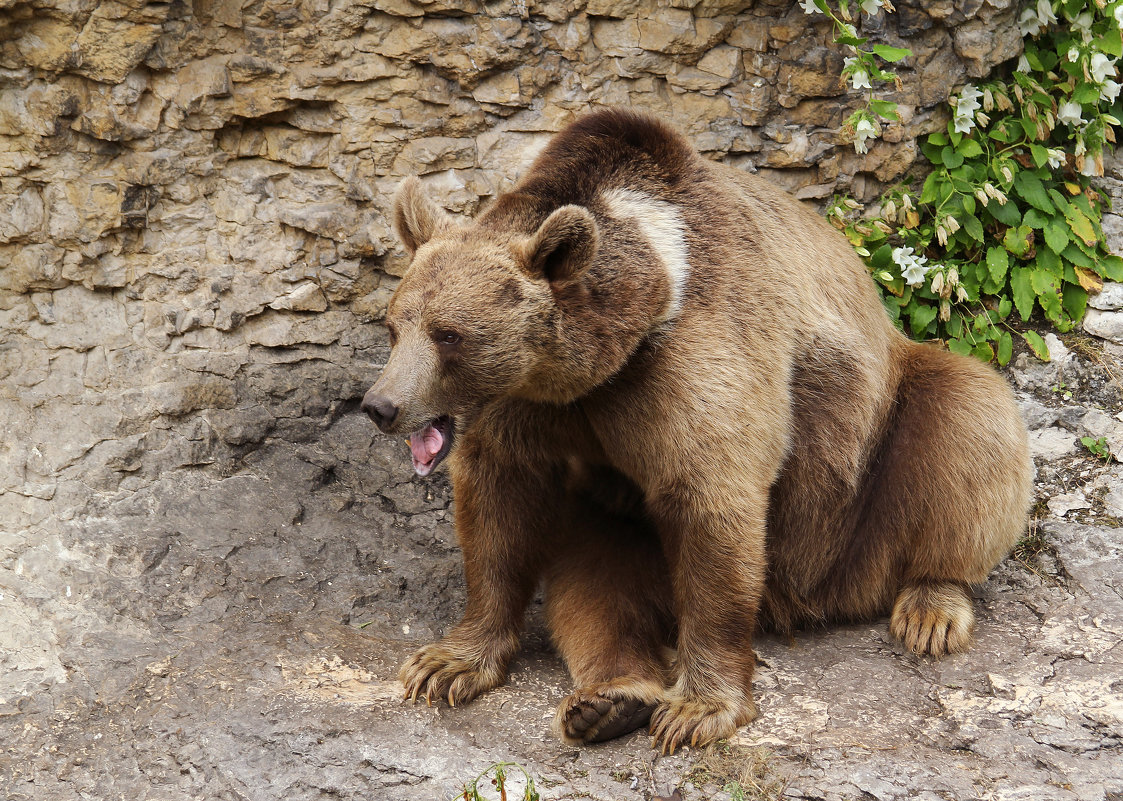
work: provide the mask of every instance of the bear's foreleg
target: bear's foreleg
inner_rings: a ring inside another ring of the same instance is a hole
[[[517,649],[524,613],[539,578],[547,535],[541,529],[555,514],[548,477],[529,471],[515,471],[476,452],[452,463],[456,505],[455,526],[462,552],[467,591],[466,609],[462,620],[444,639],[421,648],[401,668],[399,676],[408,699],[445,700],[451,705],[466,703],[504,682],[509,661]]]
[[[571,513],[559,533],[559,546],[546,572],[546,610],[553,639],[578,688],[559,705],[554,723],[555,732],[568,743],[598,742],[621,736],[647,724],[653,709],[664,700],[669,679],[667,648],[672,639],[672,601],[669,575],[658,536],[647,520],[607,512],[579,495],[571,500]]]
[[[665,701],[652,715],[651,730],[655,746],[672,753],[681,744],[703,745],[728,736],[758,715],[750,687],[756,661],[751,641],[765,581],[765,523],[767,507],[767,488],[752,491],[743,487],[720,498],[684,488],[653,503],[671,570],[678,630],[678,656],[675,668],[676,680]]]

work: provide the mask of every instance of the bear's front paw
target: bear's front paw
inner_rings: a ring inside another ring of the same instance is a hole
[[[652,747],[659,748],[662,754],[672,754],[681,745],[704,746],[718,739],[731,736],[739,727],[748,723],[757,717],[757,710],[750,696],[735,702],[719,698],[707,698],[672,696],[655,710],[651,717],[650,732],[652,736]]]
[[[427,704],[432,704],[433,699],[445,699],[452,706],[469,702],[481,694],[501,684],[505,677],[505,669],[494,665],[488,666],[478,659],[472,659],[445,640],[423,647],[404,663],[399,673],[399,678],[405,689],[405,698],[414,701],[424,696]]]

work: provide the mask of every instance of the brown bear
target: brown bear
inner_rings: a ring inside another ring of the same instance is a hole
[[[555,728],[570,743],[606,740],[650,723],[654,741],[666,751],[727,736],[756,716],[751,689],[754,631],[890,616],[889,631],[915,653],[937,656],[967,649],[974,620],[968,584],[982,581],[1022,531],[1032,490],[1025,428],[1006,382],[982,363],[908,340],[890,323],[863,263],[841,235],[793,197],[754,176],[703,158],[678,133],[651,117],[617,109],[587,114],[555,136],[520,181],[468,225],[458,225],[408,178],[395,200],[394,225],[412,261],[386,312],[392,352],[361,406],[385,433],[409,433],[414,468],[425,476],[448,456],[467,586],[465,618],[442,640],[420,649],[400,670],[407,697],[464,703],[503,682],[532,593],[544,581],[548,627],[578,687],[559,707]]]

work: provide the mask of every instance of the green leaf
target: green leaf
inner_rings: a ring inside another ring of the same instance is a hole
[[[1030,144],[1030,151],[1036,167],[1040,168],[1045,166],[1048,162],[1049,157],[1047,149],[1042,146],[1034,144]]]
[[[1009,268],[1009,261],[1007,252],[1004,248],[998,247],[990,247],[987,252],[986,259],[986,263],[990,276],[994,282],[1000,286],[1004,285],[1007,272]]]
[[[972,158],[983,154],[983,148],[976,139],[965,138],[956,150],[966,158]]]
[[[1022,333],[1023,338],[1037,357],[1043,361],[1050,362],[1050,356],[1048,348],[1046,344],[1040,335],[1033,331],[1027,331]]]
[[[953,309],[946,325],[946,330],[950,338],[958,338],[962,336],[963,328],[963,316],[959,311]]]
[[[1010,272],[1010,284],[1014,303],[1023,322],[1028,321],[1033,309],[1036,296],[1031,281],[1031,269],[1024,267],[1014,266]]]
[[[870,109],[876,114],[886,119],[895,120],[899,120],[898,106],[896,103],[875,98],[869,100]]]
[[[1062,253],[1069,245],[1070,239],[1069,228],[1060,220],[1055,218],[1050,220],[1044,231],[1044,236],[1046,244],[1051,251],[1058,254]]]
[[[1087,196],[1078,185],[1073,184],[1077,190],[1070,202],[1077,205],[1089,218],[1093,218],[1097,215],[1093,210]],[[1070,184],[1066,184],[1067,189]]]
[[[843,34],[836,37],[834,41],[839,44],[852,46],[856,48],[860,47],[866,43],[869,39],[852,36],[847,34]]]
[[[1077,266],[1085,267],[1089,269],[1095,270],[1096,262],[1082,251],[1075,242],[1071,242],[1060,255],[1065,260]]]
[[[936,132],[930,135],[929,135],[927,140],[929,144],[940,146],[948,144],[948,138],[943,132]]]
[[[870,260],[870,265],[876,270],[883,270],[890,266],[892,260],[891,255],[892,248],[889,244],[885,244],[872,253]]]
[[[950,351],[959,355],[967,356],[971,354],[972,347],[969,341],[961,338],[949,340],[948,347]]]
[[[1109,55],[1117,57],[1123,56],[1123,41],[1119,27],[1115,25],[1111,25],[1106,33],[1101,36],[1097,44],[1100,50]]]
[[[1003,243],[1007,250],[1017,256],[1022,257],[1027,255],[1031,246],[1029,239],[1032,234],[1032,229],[1026,226],[1022,225],[1015,228],[1011,228],[1006,231],[1003,239]]]
[[[949,173],[953,179],[953,183],[957,190],[965,194],[972,194],[974,190],[972,183],[976,180],[975,172],[973,168],[969,166],[960,166],[950,170]]]
[[[1031,208],[1026,211],[1022,222],[1027,226],[1037,229],[1043,229],[1047,226],[1051,219],[1035,208]]]
[[[984,362],[990,362],[994,357],[994,351],[992,347],[989,343],[984,341],[977,344],[971,351],[971,355]]]
[[[1035,292],[1039,297],[1046,294],[1055,294],[1056,276],[1049,271],[1038,268],[1031,270],[1031,283]]]
[[[1017,132],[1012,132],[1012,126],[1009,120],[1003,120],[991,127],[988,133],[989,138],[997,141],[1006,143],[1018,138],[1016,134],[1020,132],[1020,126]]]
[[[1009,331],[1003,331],[998,339],[997,358],[998,365],[1003,367],[1008,364],[1012,356],[1012,349],[1013,345],[1012,336]]]
[[[960,221],[963,230],[970,238],[976,242],[982,241],[983,237],[983,226],[976,216],[972,214],[965,214]]]
[[[881,276],[886,274],[886,271],[879,271],[875,276],[875,280],[891,294],[898,297],[902,296],[905,287],[903,278],[899,275],[895,276],[891,276],[887,279],[883,279]]]
[[[931,204],[937,201],[939,198],[938,186],[941,182],[941,177],[938,172],[931,172],[924,182],[920,198],[920,202],[926,204]]]
[[[922,304],[918,304],[910,315],[910,321],[911,327],[914,337],[920,338],[926,334],[929,326],[938,314],[938,310],[935,306]]]
[[[1003,133],[1003,141],[1008,142],[1014,142],[1022,139],[1025,134],[1025,129],[1021,122],[1014,118],[1008,118],[1001,122],[999,126]]]
[[[1029,171],[1024,170],[1019,172],[1015,178],[1015,187],[1019,195],[1029,203],[1047,214],[1052,215],[1056,213],[1054,205],[1050,201],[1049,195],[1039,178]]]
[[[1109,280],[1116,281],[1123,281],[1123,259],[1113,254],[1103,258],[1100,263],[1103,270],[1102,275]]]
[[[1078,285],[1070,284],[1066,284],[1063,290],[1062,305],[1066,313],[1074,320],[1078,321],[1083,317],[1087,307],[1088,293],[1084,288]]]
[[[1000,299],[998,308],[999,318],[1003,320],[1008,317],[1012,309],[1013,304],[1011,299],[1007,296],[1004,296]]]
[[[1042,248],[1037,251],[1036,258],[1036,265],[1040,268],[1046,270],[1056,277],[1060,277],[1063,273],[1062,262],[1060,257],[1048,248]],[[1073,276],[1075,283],[1075,272]]]
[[[887,234],[879,228],[874,227],[870,232],[864,236],[865,243],[868,248],[876,245],[874,243],[887,239]]]
[[[897,305],[895,297],[891,296],[887,298],[883,296],[882,300],[883,306],[897,327],[901,328],[899,319],[900,317],[900,307]]]
[[[1022,220],[1022,216],[1017,206],[1014,202],[1009,201],[1005,204],[1000,204],[996,201],[992,201],[987,207],[987,211],[998,221],[1008,226],[1017,226]]]
[[[888,62],[894,63],[912,55],[912,51],[906,48],[899,48],[881,44],[874,44],[872,48],[873,53]]]
[[[950,146],[945,146],[941,152],[941,159],[944,165],[949,169],[954,169],[960,167],[964,161],[964,156]]]
[[[1058,322],[1062,317],[1062,309],[1061,300],[1057,290],[1057,277],[1048,271],[1040,269],[1034,269],[1031,273],[1031,284],[1039,302],[1047,318],[1054,322]]]
[[[1085,83],[1076,88],[1072,95],[1072,101],[1083,105],[1091,103],[1098,102],[1100,95],[1100,87]]]

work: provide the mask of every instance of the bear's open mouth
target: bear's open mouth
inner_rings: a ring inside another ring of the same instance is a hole
[[[423,477],[429,475],[447,455],[452,445],[454,429],[453,421],[447,414],[431,420],[427,425],[411,434],[409,438],[413,466],[416,473]]]

